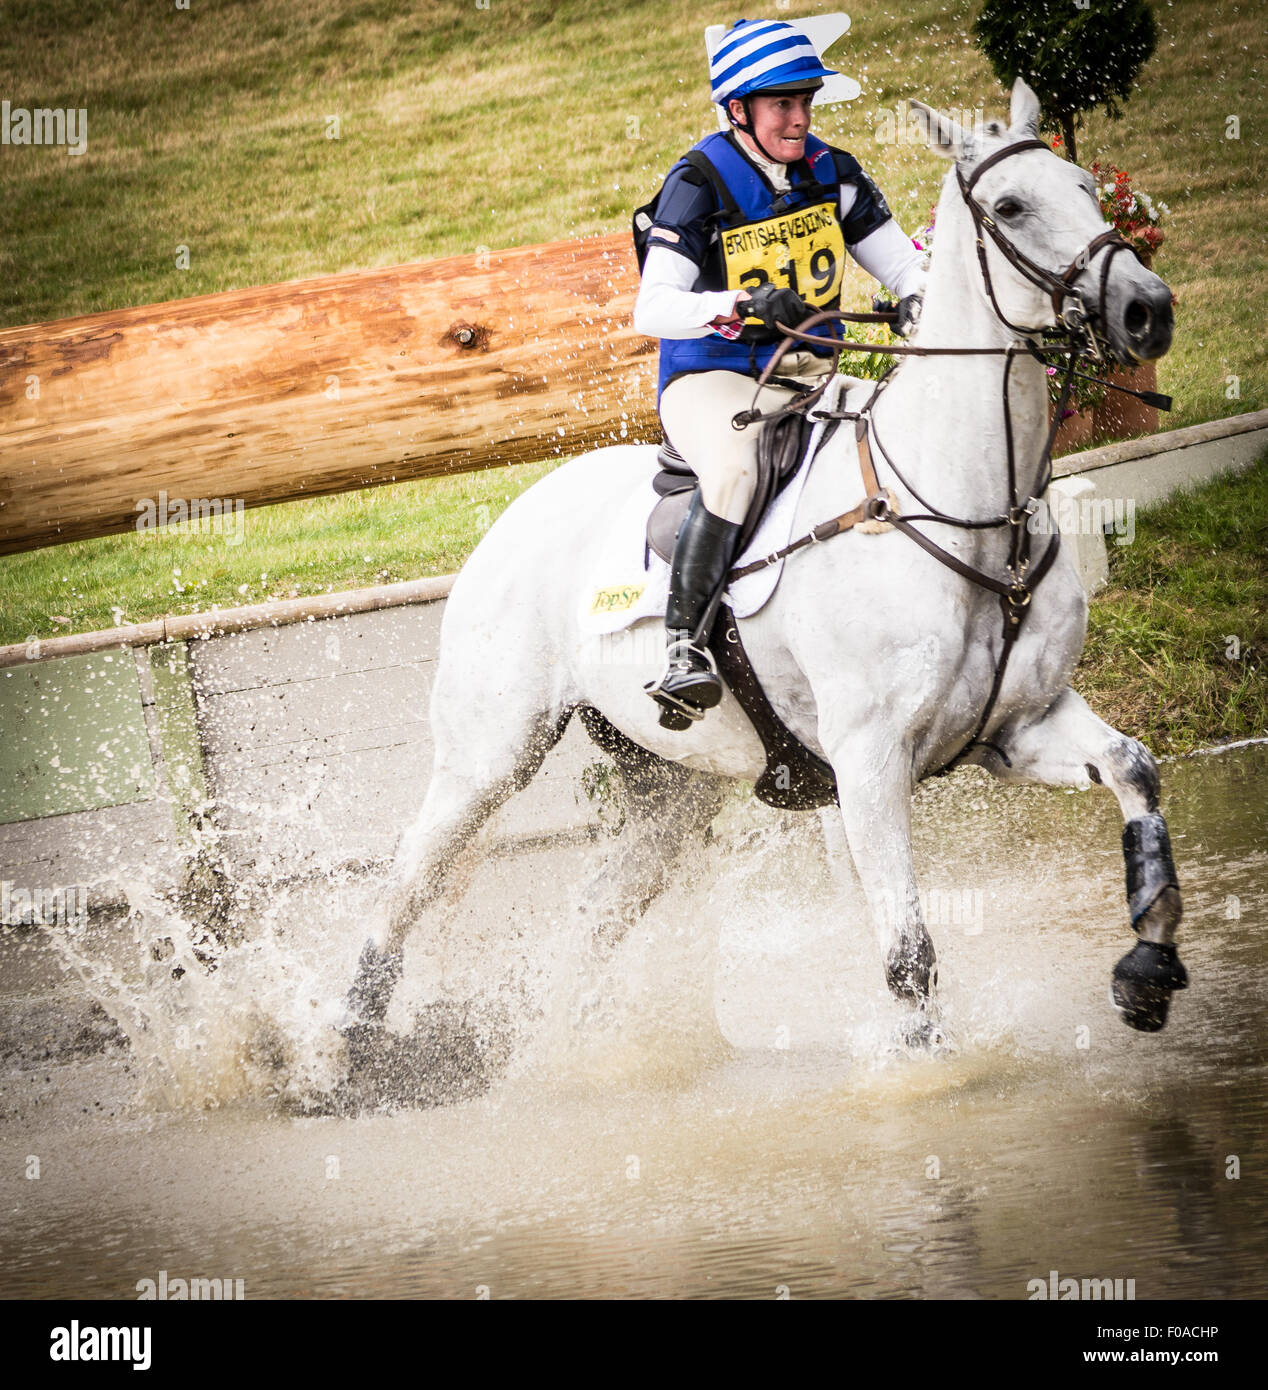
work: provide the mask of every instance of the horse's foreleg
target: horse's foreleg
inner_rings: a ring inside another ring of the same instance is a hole
[[[829,750],[841,797],[841,816],[854,866],[865,895],[883,957],[886,977],[891,993],[912,1011],[905,1030],[909,1041],[924,1045],[938,1038],[934,992],[937,980],[936,953],[924,924],[915,877],[910,831],[911,767],[900,746],[851,743]]]
[[[1068,687],[1040,719],[1005,728],[997,740],[1013,766],[1005,766],[992,754],[984,764],[1000,779],[1085,788],[1095,782],[1107,787],[1116,795],[1124,819],[1123,846],[1131,923],[1139,938],[1134,948],[1116,964],[1112,980],[1112,999],[1130,1027],[1155,1032],[1165,1025],[1171,992],[1185,987],[1188,979],[1173,940],[1183,912],[1165,819],[1159,810],[1160,781],[1156,762],[1144,745],[1114,729],[1096,716],[1078,694]]]

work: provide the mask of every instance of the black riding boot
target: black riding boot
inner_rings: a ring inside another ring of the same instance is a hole
[[[662,707],[660,726],[682,731],[722,700],[722,683],[707,647],[709,632],[699,630],[712,597],[729,570],[742,526],[719,518],[708,511],[697,488],[677,536],[672,563],[666,621],[668,643],[666,672],[656,681],[647,683],[644,688]]]

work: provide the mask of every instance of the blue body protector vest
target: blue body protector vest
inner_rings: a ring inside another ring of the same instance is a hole
[[[837,160],[848,161],[859,178],[873,188],[852,157],[807,134],[804,159],[788,166],[789,192],[777,195],[759,169],[742,154],[728,132],[707,135],[670,173],[657,199],[635,216],[635,238],[640,264],[649,246],[666,245],[692,259],[700,267],[693,291],[752,289],[766,281],[793,288],[814,310],[839,307],[846,250],[839,212],[842,175]],[[734,324],[694,339],[660,339],[658,397],[676,376],[722,368],[756,377],[770,361],[783,337],[753,321],[743,327]],[[815,331],[824,336],[841,337],[838,324],[824,324]],[[890,215],[877,189],[878,215]],[[829,356],[830,349],[810,349],[819,356]]]

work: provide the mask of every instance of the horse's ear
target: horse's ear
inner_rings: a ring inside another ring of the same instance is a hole
[[[973,139],[972,132],[967,131],[954,120],[913,98],[908,100],[913,120],[922,130],[932,150],[945,158],[959,160],[969,157]]]
[[[1010,108],[1010,130],[1019,134],[1027,134],[1033,137],[1038,137],[1038,125],[1040,114],[1040,104],[1036,93],[1019,75],[1012,86]]]

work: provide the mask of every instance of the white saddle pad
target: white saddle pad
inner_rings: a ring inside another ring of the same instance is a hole
[[[669,565],[653,552],[646,552],[646,523],[657,498],[650,475],[627,500],[613,520],[603,560],[582,590],[580,620],[581,632],[595,635],[619,632],[645,617],[664,617],[668,601]],[[735,560],[733,567],[740,567],[780,549],[790,541],[798,503],[809,469],[803,467],[772,503],[745,552]],[[767,602],[776,587],[784,564],[782,559],[734,582],[723,597],[738,618],[752,616]],[[838,375],[815,408],[836,409],[856,379]],[[813,428],[811,449],[816,449],[828,422],[818,421]],[[649,553],[648,567],[644,569],[644,553]]]

